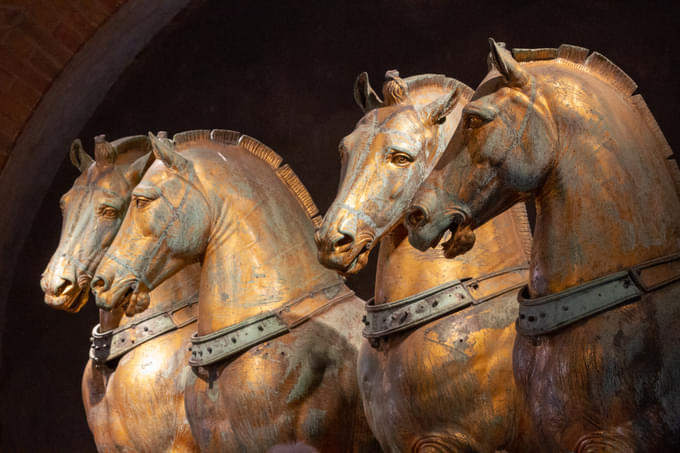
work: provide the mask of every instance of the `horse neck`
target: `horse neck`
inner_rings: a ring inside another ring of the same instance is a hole
[[[476,240],[473,248],[468,252],[453,259],[448,259],[444,257],[441,247],[430,249],[423,253],[415,249],[408,243],[406,230],[400,225],[381,240],[377,271],[375,291],[375,303],[379,304],[393,302],[421,292],[449,281],[467,278],[476,278],[505,269],[526,264],[528,260],[526,243],[528,233],[528,226],[518,219],[523,206],[516,206],[484,224],[475,231]]]
[[[336,273],[321,266],[316,257],[316,247],[313,241],[313,225],[293,195],[266,165],[247,156],[230,155],[230,177],[222,175],[220,184],[213,185],[216,194],[213,203],[216,208],[215,221],[209,242],[203,258],[200,288],[198,334],[203,335],[227,327],[264,312],[277,309],[289,302],[316,289],[328,287],[341,281]],[[249,177],[257,174],[256,185]]]
[[[201,286],[199,307],[200,315],[198,331],[203,335],[237,323],[260,313],[278,309],[288,302],[316,289],[329,286],[340,281],[336,274],[322,267],[318,262],[312,246],[306,238],[289,237],[283,232],[262,231],[261,225],[239,225],[239,232],[234,232],[219,248],[206,255],[202,264]]]
[[[609,89],[598,105],[590,105],[588,118],[580,117],[573,109],[574,102],[561,103],[557,101],[550,107],[557,125],[559,148],[555,166],[536,195],[537,218],[532,255],[530,291],[533,297],[556,292],[635,265],[680,250],[680,201],[672,180],[658,149],[659,142],[629,99]],[[604,82],[584,80],[578,82],[577,92],[598,93]]]
[[[100,321],[101,331],[105,331],[137,322],[153,313],[165,312],[175,308],[184,303],[197,297],[200,278],[200,266],[197,264],[192,264],[182,269],[150,292],[150,308],[143,312],[136,314],[132,317],[124,316],[124,312],[119,308],[109,312],[100,309]]]
[[[408,242],[406,230],[400,222],[383,236],[380,243],[374,295],[376,304],[391,302],[425,290],[450,280],[460,278],[464,273],[475,271],[471,265],[468,269],[462,262],[462,256],[452,260],[444,257],[440,247],[421,252],[413,248]],[[445,122],[440,126],[433,126],[439,131],[434,137],[433,147],[423,157],[427,163],[420,181],[415,181],[414,185],[420,185],[442,155],[454,133],[460,120],[463,103],[459,103],[446,118]],[[410,96],[416,108],[420,108],[448,93],[442,87],[429,87]]]

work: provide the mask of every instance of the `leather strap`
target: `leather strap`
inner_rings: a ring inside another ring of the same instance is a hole
[[[455,280],[394,302],[376,305],[369,302],[366,306],[366,314],[363,319],[365,326],[363,333],[364,337],[371,339],[382,337],[417,326],[444,315],[459,311],[471,305],[479,304],[521,287],[525,284],[528,278],[528,265],[509,268],[474,279]],[[496,291],[500,284],[501,289]]]
[[[120,357],[141,344],[168,332],[173,331],[197,321],[198,312],[198,294],[193,297],[166,311],[154,313],[121,327],[104,332],[100,332],[100,323],[92,329],[91,344],[88,356],[97,363],[104,363]]]
[[[243,321],[203,336],[199,336],[195,333],[192,337],[192,348],[189,364],[193,366],[204,366],[217,362],[291,330],[331,307],[335,303],[353,296],[354,292],[344,285],[343,281],[331,286],[315,290],[283,305],[280,309],[263,313],[249,318]]]
[[[533,299],[528,298],[528,287],[523,288],[518,297],[520,306],[517,327],[519,333],[532,336],[547,334],[618,305],[639,298],[645,294],[680,280],[680,254],[674,254],[650,261],[620,272],[611,274],[557,293]]]

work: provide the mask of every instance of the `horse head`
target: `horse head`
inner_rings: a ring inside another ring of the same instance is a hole
[[[490,57],[491,69],[463,110],[461,122],[444,154],[416,195],[406,217],[406,223],[412,245],[421,250],[436,246],[447,228],[453,233],[451,239],[443,244],[446,256],[451,257],[469,250],[475,242],[473,230],[519,201],[526,200],[544,181],[556,158],[556,133],[549,109],[532,73],[518,63],[504,46],[490,39],[491,52]]]
[[[126,137],[109,143],[103,134],[95,138],[95,159],[91,157],[84,151],[80,140],[73,140],[70,151],[70,160],[81,172],[69,191],[62,196],[60,202],[63,218],[62,230],[59,244],[41,278],[41,287],[45,294],[45,301],[50,307],[77,313],[88,300],[90,281],[104,253],[112,242],[120,226],[128,206],[132,189],[138,182],[152,159],[148,140],[143,136]]]
[[[325,266],[346,273],[357,273],[366,263],[371,250],[381,237],[398,225],[416,190],[436,163],[458,122],[462,106],[470,97],[472,90],[455,80],[439,75],[422,75],[402,79],[396,70],[386,71],[383,92],[384,102],[379,98],[371,87],[366,73],[360,74],[355,83],[355,100],[365,113],[352,132],[341,140],[339,147],[342,168],[340,189],[315,236],[319,259]]]
[[[107,311],[121,306],[129,316],[145,310],[149,304],[149,292],[188,264],[199,261],[199,256],[207,243],[211,217],[210,209],[201,190],[192,162],[179,154],[174,148],[173,142],[165,138],[159,138],[149,133],[156,161],[152,164],[132,192],[131,206],[111,246],[116,253],[106,253],[91,283],[99,307]]]

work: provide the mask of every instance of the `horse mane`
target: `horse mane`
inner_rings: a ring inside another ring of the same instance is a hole
[[[563,44],[558,48],[518,49],[512,49],[513,58],[521,63],[550,60],[556,60],[561,63],[571,66],[594,75],[602,80],[628,99],[653,134],[657,145],[656,149],[666,166],[675,185],[676,191],[680,195],[680,168],[673,157],[673,152],[653,115],[641,95],[632,95],[639,86],[625,72],[603,55],[595,51],[589,54],[589,50],[582,47],[567,44]]]
[[[125,153],[131,150],[142,150],[145,152],[149,152],[152,150],[151,143],[147,135],[135,135],[131,136],[125,137],[115,140],[111,143],[117,155]]]
[[[462,82],[452,78],[450,78],[440,74],[423,74],[419,75],[411,76],[404,79],[408,88],[409,94],[416,94],[419,90],[431,87],[441,88],[452,91],[458,87],[460,87],[462,98],[466,101],[470,100],[474,92],[474,90]]]
[[[318,215],[319,211],[307,189],[299,178],[288,164],[281,165],[284,159],[270,147],[251,137],[233,130],[212,129],[214,130],[194,130],[177,133],[173,137],[174,144],[184,146],[209,142],[237,146],[247,151],[252,155],[264,162],[271,168],[284,185],[299,203],[316,229],[321,225],[322,217]]]
[[[517,227],[522,249],[528,259],[531,256],[532,244],[533,239],[525,202],[518,202],[510,208],[510,212]]]

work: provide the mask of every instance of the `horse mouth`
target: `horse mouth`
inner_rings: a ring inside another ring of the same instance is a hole
[[[99,291],[95,290],[97,300],[97,304],[101,309],[109,311],[119,306],[128,316],[132,316],[145,310],[148,306],[150,301],[148,289],[136,279],[128,279],[117,284],[110,289],[105,291]]]
[[[318,258],[321,263],[326,267],[337,271],[345,275],[358,273],[366,264],[374,242],[372,237],[366,237],[360,241],[352,241],[330,250],[319,247]],[[317,244],[322,241],[317,237]]]
[[[148,291],[136,280],[129,285],[127,287],[121,298],[120,306],[127,316],[132,316],[145,310],[149,305],[150,301]]]
[[[450,232],[450,237],[445,241],[440,243],[443,249],[444,255],[447,259],[451,259],[463,254],[470,250],[474,244],[475,240],[475,235],[471,227],[470,222],[466,222],[466,217],[460,211],[453,214],[451,222],[448,227],[441,232],[432,246],[434,248],[442,239],[445,233]]]
[[[358,273],[362,269],[363,269],[368,261],[368,258],[372,249],[372,241],[368,240],[363,242],[363,244],[357,253],[349,264],[342,272],[349,275]]]
[[[76,313],[80,311],[87,302],[89,298],[89,286],[84,288],[74,285],[74,289],[68,293],[59,295],[45,294],[45,303],[47,304],[52,308],[65,311],[71,313]]]
[[[132,287],[135,285],[130,285],[132,286],[128,286],[121,298],[120,306],[123,310],[127,312],[128,307],[129,307],[132,296],[134,292],[134,288]]]

